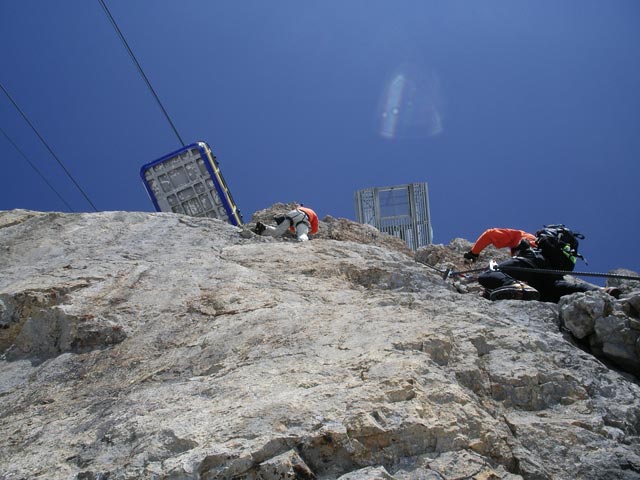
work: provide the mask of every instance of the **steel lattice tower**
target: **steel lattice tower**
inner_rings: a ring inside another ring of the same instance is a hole
[[[429,206],[427,182],[393,186],[369,188],[357,191],[354,196],[357,221],[375,226],[378,230],[398,237],[404,240],[409,248],[413,250],[432,243],[432,230]]]

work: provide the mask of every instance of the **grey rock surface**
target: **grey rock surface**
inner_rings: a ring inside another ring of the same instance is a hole
[[[570,332],[576,338],[583,341],[587,350],[599,358],[612,363],[619,368],[640,378],[640,308],[640,290],[630,290],[626,289],[628,293],[616,299],[602,292],[591,292],[576,294],[562,298],[559,303],[560,313],[560,324]]]
[[[347,220],[326,218],[320,234],[307,243],[258,236],[216,220],[155,213],[58,214],[15,210],[0,214],[0,479],[269,479],[273,478],[518,479],[634,479],[640,476],[640,388],[633,377],[619,373],[576,346],[559,328],[560,305],[514,301],[489,302],[473,292],[467,294],[393,244],[393,240]]]

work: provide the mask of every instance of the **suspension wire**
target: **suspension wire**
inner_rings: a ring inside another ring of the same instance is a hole
[[[69,204],[57,190],[53,186],[46,177],[38,168],[25,154],[18,146],[0,126],[0,131],[11,145],[12,145],[21,156],[41,178],[46,184],[66,206],[71,212],[75,212]]]
[[[120,29],[108,8],[104,0],[98,0],[123,44],[137,68],[139,72],[155,99],[178,139],[183,147],[186,146],[170,117],[160,100],[156,92],[147,77]]]
[[[1,82],[0,87],[16,109],[38,137],[43,144],[61,167],[67,176],[73,183],[96,212],[99,211],[89,197],[71,174],[64,164],[54,152],[26,115],[20,108],[2,84]]]

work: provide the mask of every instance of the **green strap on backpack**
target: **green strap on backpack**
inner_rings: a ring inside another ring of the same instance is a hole
[[[583,256],[578,253],[579,241],[585,238],[581,233],[574,232],[562,224],[553,224],[551,225],[546,225],[541,229],[536,232],[536,242],[538,247],[545,259],[549,262],[551,267],[558,270],[573,271],[578,257],[587,263]]]

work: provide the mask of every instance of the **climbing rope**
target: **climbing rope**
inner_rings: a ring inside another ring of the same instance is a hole
[[[640,276],[636,276],[617,274],[590,272],[582,272],[546,269],[529,268],[525,267],[509,266],[504,267],[495,267],[494,270],[502,271],[506,272],[511,271],[515,272],[520,271],[550,275],[568,275],[588,277],[599,277],[640,281]],[[482,272],[492,269],[491,266],[487,266],[468,270],[456,271],[450,268],[445,270],[440,269],[426,263],[419,262],[439,272],[445,280],[453,276],[461,276],[467,274]]]

